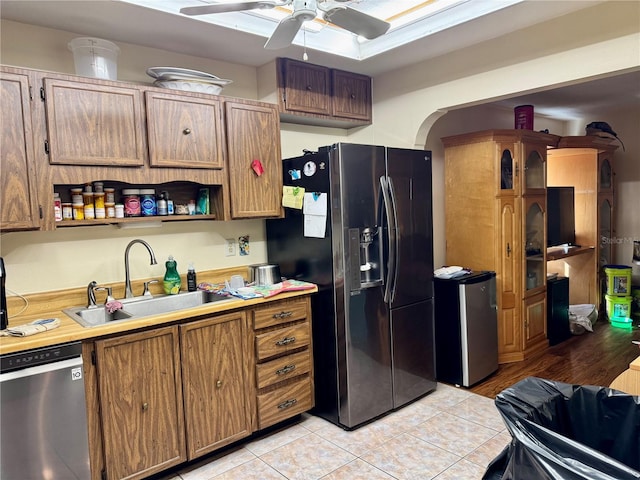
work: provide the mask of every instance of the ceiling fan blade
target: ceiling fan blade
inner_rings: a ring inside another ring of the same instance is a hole
[[[303,24],[304,20],[300,17],[291,15],[282,19],[271,36],[267,41],[264,46],[265,49],[273,50],[276,49],[284,48],[290,45]]]
[[[262,1],[239,2],[231,3],[214,4],[190,7],[185,7],[180,9],[180,13],[187,15],[199,15],[221,13],[232,12],[256,9],[269,9],[290,3],[291,2],[273,1],[266,0]]]
[[[374,39],[386,33],[390,27],[389,23],[367,14],[361,12],[347,6],[340,6],[331,9],[324,12],[324,19],[329,22],[349,31],[368,39]]]

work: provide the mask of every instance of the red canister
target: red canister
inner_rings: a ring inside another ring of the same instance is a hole
[[[533,130],[533,123],[534,109],[533,105],[522,105],[514,108],[515,122],[515,129],[520,129]]]

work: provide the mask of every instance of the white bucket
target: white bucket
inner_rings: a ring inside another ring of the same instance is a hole
[[[96,38],[84,37],[79,37],[70,41],[68,45],[69,49],[73,52],[74,58],[75,72],[79,75],[112,80],[117,80],[117,57],[120,50],[118,46],[111,42],[106,40]]]

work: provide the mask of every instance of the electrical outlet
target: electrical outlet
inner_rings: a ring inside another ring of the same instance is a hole
[[[225,247],[225,256],[234,256],[236,255],[235,248],[235,243],[234,239],[226,239],[225,242],[226,242]]]

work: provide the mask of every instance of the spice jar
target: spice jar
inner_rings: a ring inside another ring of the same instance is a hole
[[[105,201],[105,208],[106,218],[114,218],[116,217],[115,208],[115,204],[113,203],[106,203]]]
[[[141,212],[140,200],[139,197],[140,193],[139,189],[124,189],[122,192],[123,196],[124,212],[124,216],[129,217],[135,217],[140,216]]]
[[[124,205],[122,204],[115,204],[115,218],[124,218]]]
[[[115,189],[113,188],[104,188],[105,198],[105,204],[115,204]]]
[[[62,203],[62,219],[65,220],[72,220],[73,218],[73,210],[72,203],[68,203],[64,202],[66,203]]]
[[[92,192],[88,192],[84,191],[82,195],[83,195],[84,212],[84,218],[88,220],[95,218],[94,201],[94,195]]]
[[[83,203],[82,190],[82,188],[72,188],[71,190],[70,188],[71,196],[71,200],[72,204],[79,204]]]
[[[73,219],[76,220],[84,220],[84,203],[74,203],[72,204],[73,214]]]
[[[94,190],[94,193],[102,193],[104,192],[103,187],[103,182],[94,182],[93,186]]]
[[[56,222],[59,221],[63,220],[62,211],[62,207],[61,200],[59,194],[60,193],[55,192],[54,195],[54,217]]]
[[[105,205],[105,193],[95,192],[94,195],[94,201],[95,219],[102,219],[106,218]]]

